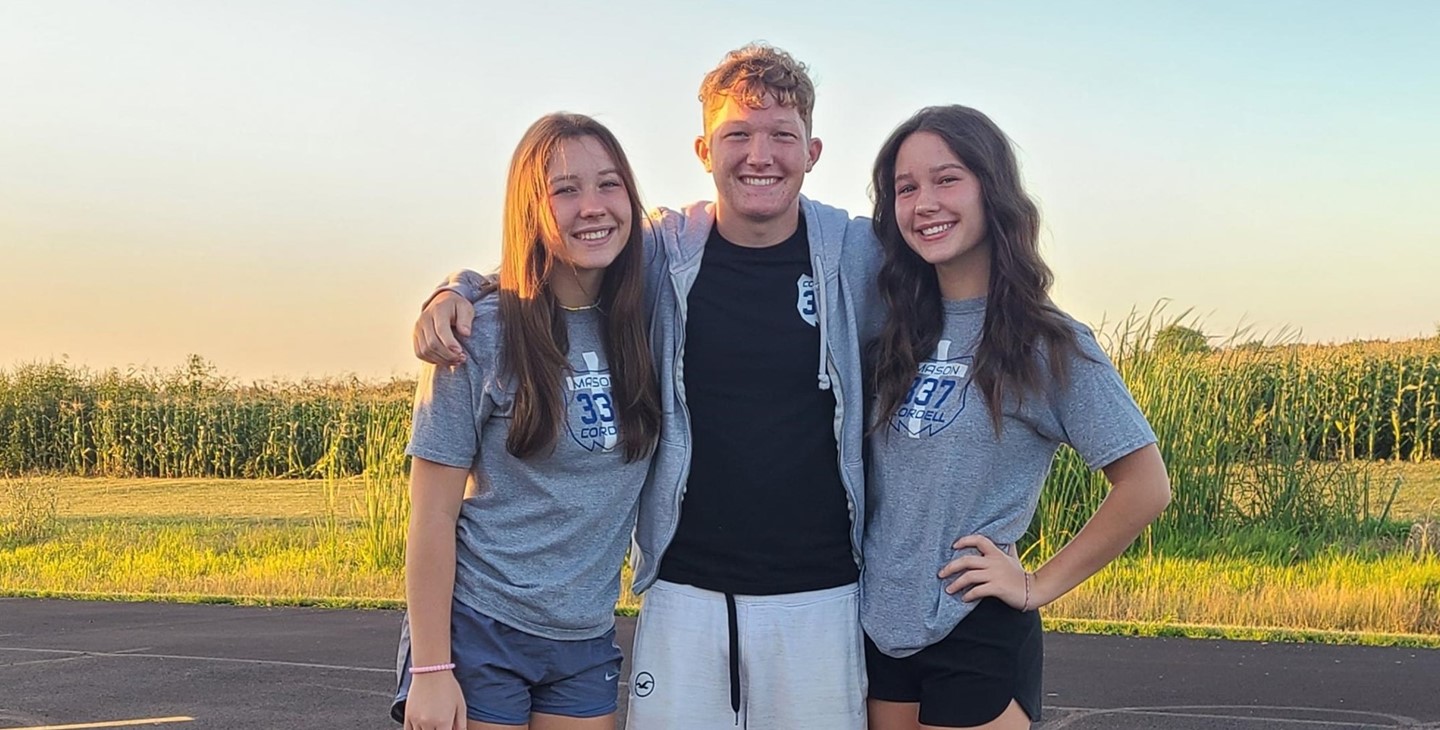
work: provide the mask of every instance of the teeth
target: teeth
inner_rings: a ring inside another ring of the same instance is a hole
[[[778,183],[781,178],[775,177],[741,177],[742,183],[748,186],[769,186]]]
[[[937,234],[953,227],[956,224],[950,223],[946,223],[928,227],[921,229],[922,235],[929,236]]]
[[[601,240],[610,235],[613,229],[603,229],[605,230],[594,231],[576,234],[576,237],[582,240],[589,241],[596,241]]]

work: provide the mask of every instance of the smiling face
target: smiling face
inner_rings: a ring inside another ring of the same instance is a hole
[[[751,227],[770,225],[793,225],[798,219],[798,198],[805,175],[818,159],[821,151],[821,140],[811,138],[798,110],[778,103],[767,94],[759,107],[751,107],[728,96],[708,117],[706,134],[696,140],[696,153],[714,178],[721,218],[731,217]]]
[[[564,139],[549,161],[546,170],[550,211],[554,219],[558,248],[578,273],[599,272],[608,267],[625,247],[632,223],[630,198],[619,169],[601,142],[591,135]]]
[[[938,135],[927,131],[918,131],[906,138],[899,147],[895,164],[895,219],[905,243],[926,262],[936,267],[942,282],[956,277],[983,282],[988,278],[990,256],[982,188],[978,179]]]

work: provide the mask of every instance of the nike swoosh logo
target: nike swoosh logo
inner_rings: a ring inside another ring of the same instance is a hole
[[[619,675],[619,673],[609,673],[607,672],[605,676],[605,681],[611,681],[616,679]]]

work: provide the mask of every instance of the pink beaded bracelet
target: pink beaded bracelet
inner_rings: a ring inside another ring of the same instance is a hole
[[[413,675],[449,671],[455,669],[456,665],[453,663],[448,663],[426,666],[421,666],[417,667],[413,666],[409,668],[409,673]]]

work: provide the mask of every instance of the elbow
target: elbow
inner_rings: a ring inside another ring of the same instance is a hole
[[[1163,475],[1156,482],[1151,492],[1152,496],[1153,513],[1152,520],[1159,517],[1170,504],[1173,496],[1173,490],[1168,475]]]

